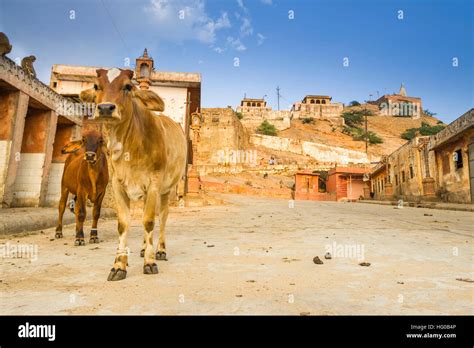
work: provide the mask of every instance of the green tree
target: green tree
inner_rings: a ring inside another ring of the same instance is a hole
[[[257,133],[265,135],[274,136],[278,135],[277,134],[277,130],[274,125],[270,124],[267,120],[264,120],[257,129]]]
[[[349,105],[350,106],[359,106],[361,105],[358,101],[354,100],[350,102]]]
[[[401,138],[406,140],[410,140],[414,138],[416,133],[418,132],[423,136],[436,134],[440,131],[445,128],[445,124],[439,124],[432,126],[425,122],[422,122],[422,123],[421,127],[408,129],[404,132],[401,134]]]

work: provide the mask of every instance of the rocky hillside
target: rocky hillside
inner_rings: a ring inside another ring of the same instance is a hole
[[[368,130],[373,132],[383,139],[383,144],[369,145],[369,155],[378,156],[389,154],[407,142],[401,138],[401,134],[408,129],[420,127],[423,121],[431,125],[435,125],[440,121],[436,118],[424,115],[418,120],[402,117],[379,116],[375,108],[373,112],[375,116],[368,116]],[[278,136],[309,141],[322,143],[333,146],[338,146],[354,150],[365,151],[365,141],[354,141],[352,136],[343,133],[343,127],[324,120],[316,120],[312,123],[304,124],[301,119],[291,120],[291,128],[278,132]],[[361,107],[347,108],[344,111],[356,110]]]

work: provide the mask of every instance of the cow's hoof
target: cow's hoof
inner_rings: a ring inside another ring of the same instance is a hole
[[[158,266],[154,263],[152,264],[148,264],[144,265],[144,274],[158,274]]]
[[[63,236],[62,232],[56,232],[55,237],[57,239],[63,238]]]
[[[142,249],[140,252],[140,257],[144,257],[145,251],[145,249]]]
[[[157,251],[155,257],[156,260],[167,261],[166,254],[166,252],[162,251]]]
[[[108,276],[107,280],[110,281],[115,281],[122,280],[126,278],[127,270],[117,269],[112,268]]]
[[[89,242],[90,244],[99,243],[99,237],[97,236],[91,236]]]
[[[84,239],[79,239],[78,237],[75,241],[75,246],[84,246],[85,244],[85,243]]]

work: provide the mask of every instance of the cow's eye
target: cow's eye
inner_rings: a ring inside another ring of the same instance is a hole
[[[99,88],[100,87],[96,84],[95,83],[93,87],[94,89],[95,90],[97,91]]]
[[[131,84],[127,84],[124,86],[124,90],[129,91],[133,90],[132,89],[132,85]]]

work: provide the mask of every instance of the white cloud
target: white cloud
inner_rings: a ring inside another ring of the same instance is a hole
[[[217,31],[226,28],[230,28],[231,24],[227,13],[225,12],[217,19],[211,18],[206,11],[204,0],[151,0],[150,5],[145,8],[146,12],[151,13],[155,21],[157,27],[156,34],[164,39],[176,41],[195,40],[205,43],[215,43]]]
[[[216,47],[212,49],[219,54],[223,53],[226,49],[224,48],[219,47]]]
[[[227,36],[227,43],[234,49],[238,51],[244,51],[247,49],[245,45],[240,41],[240,39],[229,36],[228,38]]]
[[[238,5],[243,11],[247,12],[248,10],[245,6],[243,2],[243,0],[237,0]]]
[[[251,22],[249,18],[242,18],[242,24],[240,28],[240,32],[241,36],[248,36],[253,34],[253,28]]]
[[[263,44],[267,37],[266,37],[260,33],[257,33],[257,45],[259,46]]]

